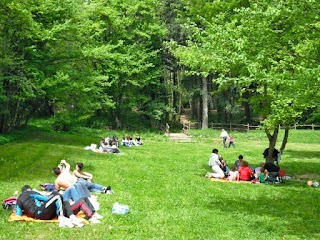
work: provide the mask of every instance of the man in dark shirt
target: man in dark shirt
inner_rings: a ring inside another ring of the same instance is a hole
[[[264,168],[268,171],[268,177],[266,181],[271,182],[276,182],[277,180],[278,175],[279,177],[279,170],[281,169],[272,162],[267,162],[264,164]]]

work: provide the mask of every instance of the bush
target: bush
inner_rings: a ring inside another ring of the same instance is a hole
[[[2,136],[0,136],[0,145],[3,145],[10,142],[11,141],[7,138]]]
[[[62,131],[67,132],[71,130],[73,124],[72,120],[69,115],[64,114],[60,114],[62,115],[57,115],[54,119],[52,123],[52,128],[56,131]]]

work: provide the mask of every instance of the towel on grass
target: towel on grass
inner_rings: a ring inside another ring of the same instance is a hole
[[[11,215],[9,217],[8,221],[10,222],[17,221],[34,222],[40,222],[47,223],[58,222],[58,217],[53,218],[55,219],[48,220],[44,220],[36,219],[31,217],[25,216],[27,215],[20,216],[16,216],[15,211],[12,211]],[[75,216],[82,218],[86,217],[85,216],[85,214],[81,211]]]

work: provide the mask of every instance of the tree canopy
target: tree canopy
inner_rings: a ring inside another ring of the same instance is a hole
[[[0,119],[1,133],[28,123],[29,119],[36,117],[54,117],[59,129],[68,129],[68,125],[83,124],[123,127],[132,124],[160,127],[167,121],[178,122],[183,108],[191,108],[196,119],[207,129],[209,120],[213,119],[211,112],[216,110],[221,121],[258,121],[269,138],[270,146],[274,147],[280,125],[289,128],[292,124],[309,121],[320,121],[319,102],[320,4],[316,1],[274,1],[237,0],[229,1],[176,0],[153,1],[149,0],[115,0],[67,1],[37,0],[27,1],[5,0],[0,3],[1,18],[0,23]]]

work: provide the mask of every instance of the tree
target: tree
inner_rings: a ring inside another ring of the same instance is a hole
[[[256,114],[262,116],[261,126],[265,131],[269,141],[269,148],[271,154],[278,138],[279,124],[286,127],[286,138],[291,124],[296,123],[302,114],[304,107],[309,106],[309,102],[304,101],[302,106],[303,93],[307,89],[302,76],[310,76],[310,81],[315,82],[319,77],[318,67],[316,63],[319,58],[319,54],[311,54],[307,51],[303,51],[308,57],[301,55],[302,42],[311,42],[309,50],[319,50],[319,36],[317,15],[319,14],[319,3],[290,1],[282,2],[271,0],[259,3],[254,1],[232,2],[227,4],[219,2],[206,2],[203,6],[210,5],[216,15],[209,19],[207,15],[195,17],[196,21],[187,22],[186,27],[192,33],[186,47],[173,42],[170,46],[172,50],[181,63],[191,68],[195,73],[204,75],[213,74],[219,75],[213,80],[222,88],[236,84],[247,97],[250,92],[249,100]],[[203,12],[198,5],[197,12]],[[190,1],[190,6],[198,1]]]

